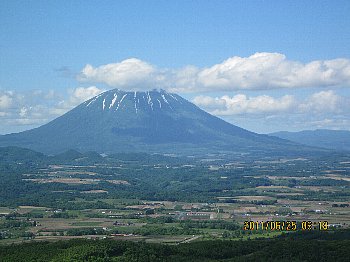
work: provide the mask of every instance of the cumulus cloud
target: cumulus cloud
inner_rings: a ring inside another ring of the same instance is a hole
[[[274,132],[284,130],[296,131],[300,130],[321,128],[332,129],[344,129],[350,130],[350,97],[337,94],[334,90],[325,90],[313,93],[305,97],[293,95],[286,95],[277,97],[265,95],[251,96],[243,94],[238,94],[231,96],[226,95],[218,97],[214,97],[202,95],[194,97],[192,100],[196,105],[210,113],[221,117],[227,121],[256,132]]]
[[[307,98],[303,100],[298,99],[291,95],[287,95],[277,98],[265,95],[253,97],[248,97],[243,94],[238,94],[231,97],[226,95],[221,97],[197,96],[193,99],[193,103],[215,115],[221,115],[223,116],[228,115],[251,114],[262,114],[266,115],[286,113],[293,114],[309,114],[314,113],[319,114],[348,112],[350,102],[349,99],[339,96],[332,89],[327,91],[322,91],[314,93]]]
[[[81,103],[101,93],[106,90],[97,88],[96,86],[91,86],[86,88],[82,87],[75,88],[71,93],[70,99],[75,102],[77,103]]]
[[[119,63],[114,63],[100,66],[96,68],[89,64],[86,65],[78,76],[78,80],[82,81],[95,82],[100,82],[105,83],[110,86],[117,86],[128,87],[132,89],[140,85],[144,85],[152,82],[156,82],[159,76],[153,74],[156,70],[153,66],[145,62],[135,58],[131,58],[122,61]]]
[[[332,90],[327,90],[329,91],[323,91],[316,93],[312,94],[306,101],[300,104],[299,109],[303,112],[311,112],[315,113],[320,112],[340,112],[342,109],[343,105],[345,102],[343,98],[338,95]]]
[[[350,60],[341,58],[330,60],[318,60],[307,63],[296,61],[288,60],[285,55],[278,53],[268,53],[257,53],[248,57],[242,57],[236,56],[229,58],[221,63],[205,68],[199,68],[190,65],[180,69],[174,69],[158,68],[144,61],[134,58],[124,60],[118,63],[107,64],[95,68],[91,65],[86,65],[78,76],[78,80],[83,81],[104,83],[110,86],[127,89],[147,89],[160,87],[173,92],[195,92],[272,89],[283,88],[316,87],[334,87],[339,86],[350,87]]]
[[[49,121],[67,112],[79,104],[104,91],[94,86],[88,87],[79,87],[74,89],[70,89],[63,95],[59,94],[52,90],[35,90],[28,92],[0,91],[0,119],[2,122],[2,128],[0,128],[0,132],[6,132],[5,127],[24,126],[31,126],[31,127],[47,123]],[[20,127],[19,130],[23,130]]]
[[[209,88],[224,90],[239,89],[262,89],[285,88],[310,87],[327,86],[350,85],[350,60],[344,59],[339,59],[320,61],[315,61],[305,64],[300,62],[287,60],[285,55],[277,53],[257,53],[253,55],[245,58],[236,56],[228,59],[222,63],[203,70],[198,74],[198,82],[202,84],[206,89]]]
[[[68,90],[68,97],[62,100],[61,100],[54,106],[50,109],[51,114],[56,115],[61,115],[72,109],[72,108],[97,95],[105,91],[106,90],[98,88],[95,86],[91,86],[89,87],[80,87],[73,89]]]
[[[289,110],[294,107],[295,102],[295,98],[291,95],[287,95],[280,98],[274,98],[270,96],[265,95],[253,97],[248,97],[243,94],[237,94],[236,96],[230,97],[226,95],[219,98],[218,97],[214,98],[206,96],[198,96],[193,99],[193,102],[200,107],[204,108],[208,110],[212,113],[216,115],[222,115],[249,114],[257,114],[277,112],[284,112]]]

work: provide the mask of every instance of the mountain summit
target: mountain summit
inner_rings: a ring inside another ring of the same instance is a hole
[[[165,91],[129,92],[114,89],[100,94],[90,99],[58,118],[40,127],[19,133],[0,136],[0,146],[16,146],[25,147],[45,153],[56,153],[71,149],[82,151],[96,151],[102,153],[127,152],[149,152],[178,153],[182,152],[193,153],[221,151],[237,151],[242,152],[256,150],[282,150],[289,146],[295,146],[295,144],[285,140],[265,135],[259,135],[228,123],[221,119],[207,113],[178,95],[169,93]]]

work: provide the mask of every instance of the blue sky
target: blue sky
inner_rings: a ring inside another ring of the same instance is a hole
[[[134,89],[164,88],[182,95],[204,109],[242,127],[261,133],[283,130],[295,130],[325,128],[350,130],[349,107],[350,89],[350,1],[160,1],[149,1],[0,1],[0,119],[2,123],[0,133],[17,132],[43,124],[65,112],[92,95],[111,88]],[[112,68],[113,74],[106,74],[107,68]],[[126,65],[130,72],[120,71]],[[135,68],[139,69],[139,75],[135,74]],[[91,65],[89,73],[86,66]]]

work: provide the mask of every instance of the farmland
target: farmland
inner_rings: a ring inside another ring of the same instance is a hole
[[[2,162],[1,183],[3,189],[0,193],[2,206],[0,210],[0,244],[15,243],[25,241],[36,241],[78,238],[108,238],[138,241],[166,243],[179,243],[211,239],[247,239],[278,236],[286,230],[243,230],[244,221],[262,222],[267,221],[308,221],[315,225],[322,221],[327,221],[329,230],[349,228],[350,222],[350,210],[349,206],[350,192],[350,156],[345,154],[304,158],[293,157],[280,159],[271,157],[257,160],[253,157],[224,155],[193,158],[123,154],[95,159],[84,157],[75,158],[71,153],[63,159],[51,158],[44,161],[33,160],[29,163]]]

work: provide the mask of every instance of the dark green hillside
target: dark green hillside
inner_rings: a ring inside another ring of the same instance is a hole
[[[47,157],[44,154],[30,150],[25,148],[16,147],[12,146],[14,147],[0,147],[0,161],[4,163],[9,162],[34,162],[41,161]]]

